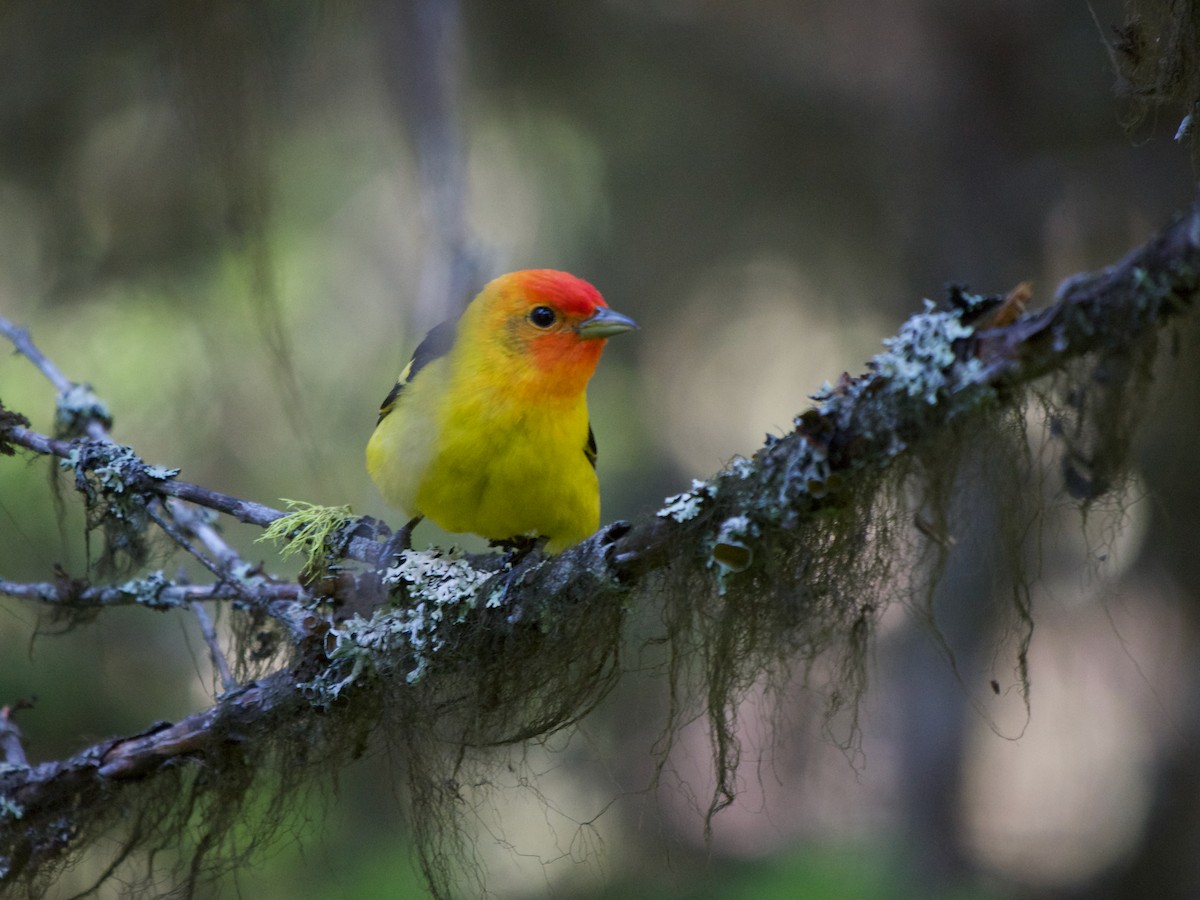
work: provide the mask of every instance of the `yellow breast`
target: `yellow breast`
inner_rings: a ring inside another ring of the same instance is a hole
[[[584,452],[588,431],[586,398],[513,396],[502,384],[486,390],[474,379],[452,370],[452,357],[432,362],[402,393],[391,413],[380,422],[367,447],[367,469],[387,500],[413,516],[422,514],[450,532],[472,532],[494,540],[526,536],[548,536],[547,552],[556,553],[596,531],[599,524],[599,490],[595,473]]]

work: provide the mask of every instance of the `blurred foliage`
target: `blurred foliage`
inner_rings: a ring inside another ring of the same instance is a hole
[[[913,0],[853,5],[810,0],[463,3],[461,118],[469,221],[487,275],[536,264],[576,271],[643,326],[637,340],[612,345],[591,391],[606,519],[637,515],[787,424],[824,380],[858,368],[902,317],[951,280],[998,292],[1031,278],[1043,303],[1063,276],[1113,261],[1191,198],[1195,170],[1171,140],[1178,116],[1148,116],[1133,142],[1125,135],[1108,51],[1131,27],[1117,0],[1090,4]],[[383,76],[397,33],[381,26],[386,0],[358,4],[12,0],[0,6],[0,312],[24,325],[71,378],[91,382],[115,414],[115,437],[194,482],[269,503],[288,496],[394,519],[371,489],[360,460],[380,400],[420,335],[413,311],[424,265],[435,247],[421,192],[416,113],[399,107]],[[545,794],[521,799],[522,783],[494,792],[497,823],[480,814],[481,860],[496,894],[655,897],[1071,896],[1092,887],[1137,897],[1139,863],[1154,858],[1160,896],[1185,896],[1200,878],[1180,856],[1156,858],[1185,827],[1159,801],[1173,788],[1200,802],[1177,766],[1200,746],[1195,666],[1197,473],[1196,336],[1184,331],[1134,464],[1154,502],[1093,515],[1087,539],[1051,506],[1037,607],[1048,623],[1032,650],[1033,718],[1024,725],[1007,690],[986,718],[970,711],[979,683],[958,683],[918,627],[888,622],[865,719],[866,768],[856,772],[820,733],[819,702],[778,699],[778,731],[743,777],[749,807],[728,810],[705,847],[690,798],[708,796],[706,737],[682,740],[670,759],[681,801],[645,793],[665,711],[652,650],[638,643],[662,624],[644,621],[629,652],[644,664],[574,739],[537,763]],[[0,703],[37,696],[20,718],[32,760],[56,759],[103,735],[133,732],[209,704],[213,679],[194,623],[175,613],[115,612],[62,636],[43,609],[0,599]],[[315,797],[295,823],[305,841],[236,878],[247,896],[421,897],[395,807],[386,752],[351,767],[333,797]],[[44,461],[0,461],[0,575],[31,580],[87,568],[80,511],[65,482],[58,512]],[[1003,645],[987,597],[998,590],[987,543],[995,498],[971,493],[979,523],[937,607],[964,667]],[[53,395],[24,360],[0,353],[0,399],[48,429]],[[1105,773],[1118,803],[1074,807],[1088,762]],[[254,530],[228,524],[230,538],[249,559],[263,558]],[[596,816],[599,841],[580,850],[571,837]],[[1081,765],[1044,775],[1063,750]],[[87,883],[77,871],[62,893]]]

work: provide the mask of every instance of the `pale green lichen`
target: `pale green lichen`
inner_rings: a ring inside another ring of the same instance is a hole
[[[377,609],[369,618],[357,615],[330,630],[333,647],[327,655],[332,664],[320,679],[303,685],[319,704],[337,698],[346,688],[368,674],[384,675],[398,667],[403,668],[406,681],[413,684],[424,676],[437,653],[444,648],[452,633],[478,605],[478,588],[495,573],[476,569],[457,551],[428,550],[403,552],[397,565],[387,570],[384,583],[403,589],[406,599],[402,607]],[[485,601],[487,607],[499,606],[504,595],[502,590]]]
[[[178,598],[171,598],[165,591],[174,586],[161,570],[156,570],[142,577],[129,580],[115,587],[120,593],[130,598],[137,604],[152,609],[162,610],[186,606],[185,602]]]
[[[974,334],[974,327],[963,321],[964,313],[973,312],[985,299],[959,292],[964,307],[940,311],[932,301],[924,300],[925,311],[906,320],[897,336],[884,341],[886,350],[874,356],[867,366],[875,375],[853,380],[839,389],[827,384],[812,399],[817,402],[817,413],[841,428],[850,428],[852,417],[854,432],[869,440],[887,440],[887,455],[897,456],[908,447],[902,433],[920,420],[923,411],[952,396],[956,406],[945,419],[970,410],[994,395],[994,389],[984,381],[984,365],[974,356],[963,357],[957,350],[959,343]],[[920,404],[915,410],[905,399]]]
[[[666,501],[666,505],[657,512],[657,517],[668,518],[680,524],[694,518],[700,513],[706,502],[715,496],[716,490],[713,485],[698,479],[693,479],[690,491],[668,497]]]
[[[970,336],[974,329],[961,321],[961,310],[938,311],[933,301],[926,299],[924,313],[913,316],[902,325],[898,335],[883,342],[887,350],[873,357],[871,367],[882,377],[889,380],[891,392],[903,392],[912,397],[918,397],[931,406],[938,401],[939,395],[953,380],[951,370],[956,361],[954,342]]]
[[[107,406],[94,391],[90,384],[72,384],[66,391],[59,393],[56,399],[55,418],[55,435],[61,438],[72,438],[84,435],[90,422],[95,421],[100,423],[106,428],[111,428],[113,419]]]
[[[757,470],[753,462],[745,457],[740,455],[735,455],[729,462],[723,470],[719,473],[719,477],[729,477],[741,480],[754,476]]]
[[[831,473],[826,449],[814,443],[806,436],[801,439],[793,471],[803,490],[816,498],[824,494],[824,487]]]
[[[760,534],[760,529],[748,515],[742,514],[727,518],[720,526],[709,559],[709,566],[717,568],[717,585],[719,594],[724,594],[726,590],[726,580],[729,576],[746,570],[752,564],[754,556],[753,545]]]
[[[453,609],[463,616],[468,610],[479,586],[495,573],[476,569],[462,556],[461,551],[453,549],[449,551],[434,550],[420,551],[409,551],[401,555],[398,564],[387,571],[384,581],[393,585],[405,585],[409,600],[427,604],[432,608],[442,612]],[[490,596],[486,605],[495,606]]]
[[[167,480],[179,474],[180,469],[146,464],[130,447],[106,441],[86,441],[75,445],[67,456],[59,461],[60,468],[75,471],[77,486],[91,500],[96,500],[96,488],[103,494],[125,494],[130,487],[146,477],[156,480]]]
[[[147,479],[163,481],[178,475],[179,469],[147,465],[131,448],[105,440],[76,441],[67,457],[59,461],[60,467],[74,471],[75,489],[84,495],[88,530],[102,528],[106,541],[102,565],[119,570],[122,559],[136,566],[144,563],[148,552],[146,532],[148,522],[146,493],[141,489]]]

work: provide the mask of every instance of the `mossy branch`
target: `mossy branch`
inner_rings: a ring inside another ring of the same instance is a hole
[[[268,608],[284,627],[285,662],[273,672],[227,692],[211,709],[139,735],[103,741],[63,761],[0,765],[0,886],[37,884],[119,820],[118,809],[141,809],[126,825],[126,850],[169,843],[189,820],[204,833],[182,878],[190,888],[228,853],[237,813],[267,772],[281,804],[304,779],[317,779],[356,754],[381,721],[407,754],[413,822],[434,893],[447,895],[454,859],[456,800],[442,786],[456,779],[468,750],[542,737],[584,716],[619,678],[626,612],[631,604],[663,597],[673,701],[668,737],[697,701],[708,716],[717,752],[718,783],[710,814],[732,798],[738,750],[733,734],[737,701],[755,680],[834,655],[830,709],[853,708],[863,687],[870,630],[888,599],[879,592],[914,531],[912,515],[897,498],[911,472],[925,468],[934,493],[953,483],[952,461],[929,462],[950,437],[975,424],[1021,416],[1025,387],[1086,360],[1086,387],[1066,402],[1063,469],[1067,490],[1084,505],[1118,483],[1130,434],[1105,411],[1143,379],[1160,329],[1194,306],[1200,269],[1200,209],[1194,209],[1113,267],[1065,281],[1050,308],[1025,313],[1026,289],[991,298],[954,290],[945,309],[926,304],[860,375],[825,386],[791,432],[664,503],[658,514],[633,523],[616,523],[554,559],[467,558],[437,553],[408,553],[389,571],[339,571],[317,590],[310,571],[303,586],[267,578],[214,583],[205,595],[161,579],[151,592],[163,606],[228,597],[252,614]],[[284,516],[276,510],[179,481],[172,470],[152,469],[87,423],[73,440],[33,432],[23,417],[0,407],[0,452],[22,450],[66,460],[88,502],[103,504],[111,492],[141,496],[143,505],[176,497],[264,527]],[[374,562],[387,530],[339,512],[301,535],[322,566],[338,546],[344,558]],[[62,577],[36,586],[0,581],[0,592],[45,603],[107,605],[146,591],[84,584]],[[940,553],[950,544],[941,510],[914,529]],[[276,526],[284,534],[313,525],[312,511]],[[260,610],[244,602],[245,591],[259,592]]]

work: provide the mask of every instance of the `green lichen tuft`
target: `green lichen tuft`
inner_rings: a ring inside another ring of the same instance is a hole
[[[268,541],[281,545],[280,554],[285,559],[302,554],[305,571],[323,571],[334,557],[339,557],[343,550],[343,536],[349,526],[356,521],[349,506],[321,506],[298,500],[284,499],[287,508],[294,511],[277,519],[268,526],[256,542]]]

